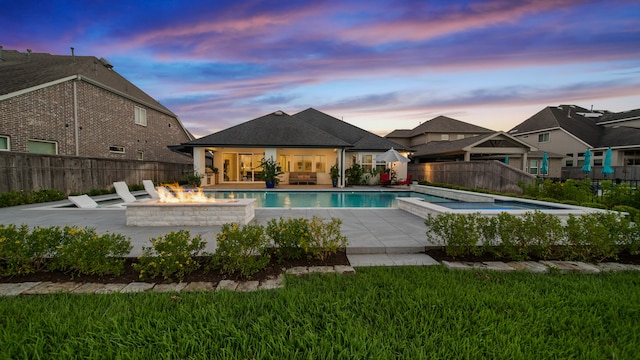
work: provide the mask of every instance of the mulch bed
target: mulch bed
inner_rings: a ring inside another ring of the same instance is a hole
[[[295,260],[288,260],[280,263],[273,257],[270,264],[263,270],[246,279],[240,274],[227,275],[214,271],[206,271],[203,266],[185,277],[183,282],[207,282],[218,283],[222,280],[263,280],[277,276],[289,268],[301,266],[321,266],[350,265],[345,252],[341,251],[322,261],[303,258]],[[109,283],[128,283],[136,281],[143,281],[153,283],[161,283],[166,282],[162,277],[141,280],[137,271],[132,268],[136,258],[125,258],[125,271],[122,275],[118,276],[77,275],[63,271],[42,272],[32,274],[8,277],[0,277],[0,283],[14,283],[39,281],[60,282],[72,281],[76,282]],[[480,256],[469,255],[460,257],[452,257],[446,254],[442,248],[427,249],[426,254],[430,256],[439,262],[444,261],[478,262],[495,261],[509,262],[513,259],[500,258],[487,254]],[[617,259],[606,259],[602,262],[609,261],[620,263],[640,265],[640,255],[633,255],[626,252],[618,253]],[[533,261],[543,260],[541,259],[529,259]],[[553,257],[546,260],[555,260]]]
[[[453,257],[445,253],[444,249],[440,248],[427,249],[426,254],[438,261],[476,262],[499,261],[506,262],[513,261],[513,259],[502,257],[497,257],[490,254],[484,254],[479,256],[473,255],[469,255],[458,257]],[[625,264],[629,264],[640,265],[640,255],[633,255],[626,251],[618,253],[616,258],[604,259],[599,262],[615,262]],[[532,258],[528,261],[555,260],[560,260],[559,255],[553,255],[561,253],[556,248],[552,253],[549,258],[545,259]]]
[[[342,251],[328,257],[322,261],[304,258],[295,260],[289,260],[279,263],[276,259],[272,257],[270,264],[263,270],[255,274],[249,278],[244,278],[240,273],[231,275],[221,274],[217,271],[206,271],[203,266],[185,277],[182,282],[208,282],[217,283],[224,279],[233,280],[263,280],[279,275],[286,269],[299,266],[322,266],[349,265],[345,252]],[[25,275],[6,277],[0,277],[0,283],[42,282],[46,281],[53,282],[65,282],[70,281],[88,283],[128,283],[136,281],[143,281],[151,283],[161,283],[165,282],[162,277],[156,278],[148,278],[141,280],[138,272],[134,270],[133,264],[138,260],[134,258],[125,258],[125,272],[119,276],[75,275],[71,273],[59,271],[45,272],[41,272]]]

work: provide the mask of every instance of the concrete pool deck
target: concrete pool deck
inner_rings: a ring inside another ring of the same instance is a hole
[[[314,216],[325,218],[335,217],[342,220],[342,232],[348,239],[347,253],[353,266],[368,265],[417,265],[430,264],[432,259],[424,254],[419,254],[428,246],[433,246],[426,238],[426,229],[423,219],[399,209],[377,208],[357,209],[321,208],[295,209],[275,208],[255,208],[255,220],[261,224],[266,224],[269,220],[284,217],[301,217],[310,218]],[[215,234],[220,231],[220,226],[126,226],[125,210],[120,208],[82,209],[75,208],[63,209],[47,209],[43,207],[65,204],[68,200],[51,203],[26,205],[6,208],[0,208],[0,224],[27,224],[31,229],[35,227],[66,226],[93,227],[99,234],[108,233],[116,233],[129,237],[133,246],[130,256],[137,256],[141,254],[143,246],[150,246],[150,239],[178,230],[190,230],[192,235],[201,235],[207,242],[207,251],[214,252],[216,247]]]

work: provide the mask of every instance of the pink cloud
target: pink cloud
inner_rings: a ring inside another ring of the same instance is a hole
[[[453,33],[457,33],[471,29],[477,29],[505,23],[514,23],[526,15],[551,10],[557,11],[563,8],[582,3],[586,1],[559,0],[547,1],[516,2],[507,0],[495,0],[493,1],[474,3],[467,9],[461,11],[458,5],[451,5],[447,12],[440,12],[436,14],[427,7],[422,18],[419,10],[418,15],[393,21],[361,26],[346,30],[342,33],[343,39],[352,40],[371,45],[393,42],[416,42],[431,39]]]

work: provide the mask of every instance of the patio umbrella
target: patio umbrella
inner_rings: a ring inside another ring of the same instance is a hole
[[[509,163],[509,157],[507,156],[505,156],[504,163],[508,165]]]
[[[612,149],[608,148],[605,153],[604,164],[601,172],[606,178],[606,175],[613,174],[615,170],[611,167],[612,155]]]
[[[587,149],[584,154],[584,166],[582,167],[582,171],[586,173],[592,172],[591,171],[591,163],[590,165],[591,159],[591,151],[588,149]]]
[[[541,174],[546,175],[548,174],[548,155],[546,152],[544,153],[543,154],[541,167],[541,171],[540,169]]]
[[[397,162],[408,163],[410,160],[406,157],[397,152],[395,149],[391,148],[384,153],[380,155],[377,155],[375,159],[377,161],[383,161],[389,163]]]

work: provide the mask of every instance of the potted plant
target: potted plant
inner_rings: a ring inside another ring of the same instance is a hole
[[[340,176],[340,173],[339,168],[337,163],[330,168],[330,175],[332,182],[333,187],[337,187],[337,183]]]
[[[278,181],[278,176],[282,174],[281,168],[275,160],[271,159],[264,159],[263,157],[260,167],[262,167],[262,172],[261,174],[262,178],[265,182],[267,188],[274,188]]]

